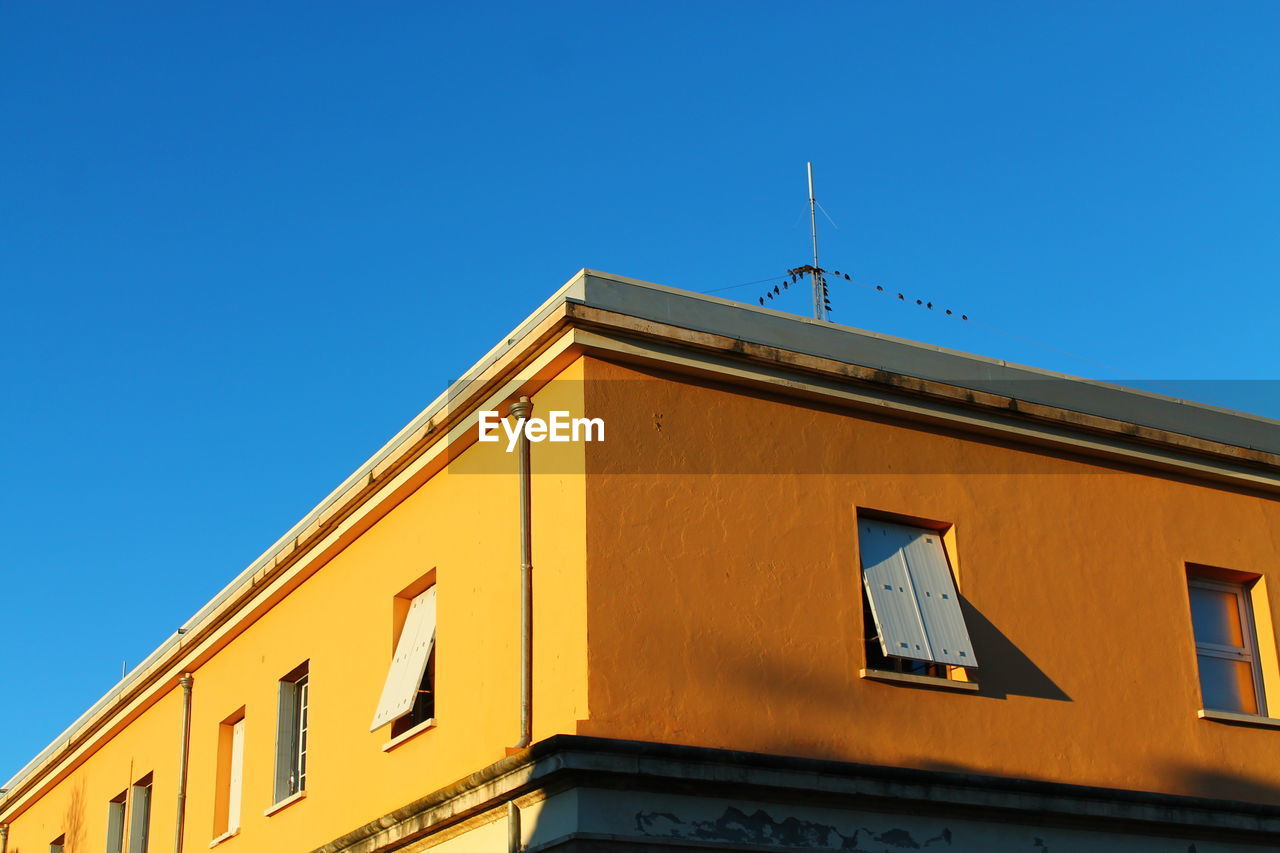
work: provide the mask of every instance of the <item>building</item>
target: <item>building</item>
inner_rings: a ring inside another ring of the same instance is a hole
[[[1034,370],[591,271],[580,272],[4,787],[0,816],[3,853],[157,851],[620,851],[840,849],[862,851],[1245,851],[1280,845],[1280,501],[1280,424],[1257,417]],[[601,420],[605,440],[478,442],[481,413],[519,407],[527,396],[534,416]],[[532,563],[531,633],[522,630],[526,564]]]

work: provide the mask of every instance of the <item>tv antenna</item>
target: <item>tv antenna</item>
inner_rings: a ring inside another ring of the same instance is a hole
[[[817,204],[814,189],[812,161],[807,163],[808,190],[813,258],[812,265],[807,265],[787,271],[793,276],[809,275],[811,280],[814,318],[818,320],[826,320],[830,309],[829,294],[825,277],[825,271],[820,267],[816,218]]]
[[[810,212],[813,255],[813,261],[811,275],[813,287],[814,313],[815,319],[821,320],[825,319],[824,294],[820,285],[822,281],[822,271],[819,264],[818,239],[816,225],[816,200],[814,191],[812,162],[807,162],[808,191]]]
[[[812,162],[807,162],[808,188],[813,259],[812,263],[786,270],[791,283],[795,283],[807,274],[811,281],[814,319],[826,321],[831,308],[825,272],[820,266],[816,220],[816,211],[821,206],[817,203],[814,190]],[[761,306],[765,305],[766,299],[771,300],[782,292],[776,285],[757,300]],[[788,289],[788,283],[784,280],[781,286],[783,290]]]

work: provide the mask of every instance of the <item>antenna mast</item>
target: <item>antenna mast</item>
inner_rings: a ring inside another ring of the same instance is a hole
[[[810,272],[812,285],[814,317],[819,320],[826,320],[825,300],[826,302],[825,283],[819,263],[818,252],[818,242],[816,224],[816,202],[813,184],[813,171],[811,162],[807,162],[808,183],[813,255],[813,266]]]
[[[816,320],[825,321],[830,310],[829,293],[824,270],[819,266],[818,243],[816,217],[817,204],[813,186],[813,171],[811,162],[807,162],[810,216],[813,256],[813,263],[786,270],[791,281],[782,281],[781,290],[788,289],[789,284],[797,284],[807,273],[811,279],[813,302],[813,314]],[[766,299],[771,300],[782,291],[775,285],[757,300],[761,307],[765,305]],[[850,277],[845,275],[846,281]]]

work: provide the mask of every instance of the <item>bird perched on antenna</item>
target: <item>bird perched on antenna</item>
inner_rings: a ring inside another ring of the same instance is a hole
[[[814,316],[816,320],[825,320],[831,309],[830,294],[824,270],[819,267],[818,238],[816,219],[817,204],[814,192],[813,163],[809,161],[806,165],[808,180],[808,195],[813,255],[813,263],[787,270],[791,284],[797,283],[803,276],[808,275],[812,285]],[[775,286],[758,299],[759,305],[764,305],[766,299],[771,300],[782,292]],[[787,288],[788,284],[784,282],[783,289]],[[845,279],[849,281],[849,275],[844,275]],[[840,272],[834,273],[839,278]]]
[[[765,305],[766,299],[771,300],[776,296],[780,296],[782,290],[789,289],[789,285],[797,282],[802,278],[807,275],[813,279],[822,302],[825,314],[831,311],[830,295],[826,277],[826,271],[811,264],[807,264],[802,266],[786,270],[791,281],[784,280],[781,286],[775,285],[757,300],[760,305]],[[840,272],[833,272],[835,276],[840,276]]]

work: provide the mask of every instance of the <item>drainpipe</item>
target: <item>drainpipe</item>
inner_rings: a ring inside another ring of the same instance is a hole
[[[524,749],[532,743],[532,603],[533,596],[531,550],[531,492],[530,443],[525,431],[521,428],[519,442],[519,466],[521,565],[520,569],[521,593],[521,702],[520,710],[521,724],[521,736],[516,748]],[[528,420],[534,406],[527,396],[523,396],[509,407],[509,414],[519,422]]]
[[[7,853],[7,842],[9,831],[9,826],[6,824],[0,826],[0,853]]]
[[[508,803],[508,853],[520,853],[522,845],[521,816],[520,808],[515,801],[511,799]]]
[[[175,853],[182,853],[187,782],[187,770],[190,740],[191,720],[191,709],[193,677],[190,673],[184,673],[180,679],[179,683],[183,691],[183,709],[182,740],[179,761],[177,804],[177,814],[175,834]]]

